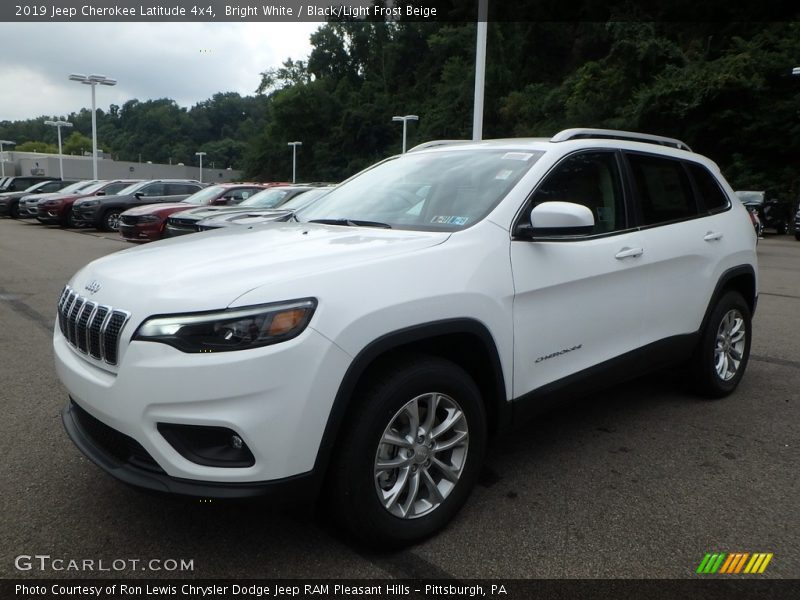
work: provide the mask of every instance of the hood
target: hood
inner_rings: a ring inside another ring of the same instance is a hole
[[[252,207],[243,207],[239,205],[233,206],[212,206],[196,208],[186,212],[180,217],[196,220],[206,219],[220,214],[242,212],[246,212],[259,209]]]
[[[153,204],[135,207],[125,211],[125,214],[135,216],[155,214],[170,213],[197,208],[197,206],[193,204],[181,203],[156,203],[158,204]]]
[[[157,313],[186,312],[220,309],[228,306],[245,293],[259,287],[279,284],[282,289],[291,289],[292,281],[341,268],[427,248],[443,243],[451,234],[440,232],[427,232],[336,226],[318,224],[274,223],[252,229],[236,227],[165,240],[108,255],[92,262],[74,276],[70,285],[80,293],[86,296],[85,286],[95,281],[100,287],[90,300],[131,311],[133,321]],[[265,301],[286,299],[274,298]]]
[[[229,212],[217,215],[204,219],[197,224],[200,226],[210,225],[215,226],[223,226],[245,224],[252,224],[249,220],[257,218],[258,222],[262,222],[276,219],[288,215],[293,214],[291,210],[278,209],[256,209],[244,212],[240,211],[232,214]]]

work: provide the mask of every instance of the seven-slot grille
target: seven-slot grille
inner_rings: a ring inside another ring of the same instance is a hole
[[[60,330],[68,342],[82,353],[112,365],[117,364],[119,340],[120,334],[130,315],[126,312],[93,302],[79,295],[67,285],[63,291],[58,303],[58,318]]]

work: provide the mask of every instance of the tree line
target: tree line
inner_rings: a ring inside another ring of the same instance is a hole
[[[540,22],[498,21],[489,24],[483,137],[549,136],[567,127],[605,127],[674,136],[717,162],[735,189],[769,190],[770,196],[795,201],[800,193],[800,77],[791,76],[791,68],[800,65],[800,22],[705,22],[689,23],[610,19],[606,21]],[[400,151],[402,126],[391,121],[393,115],[418,114],[420,121],[409,125],[409,146],[432,139],[465,139],[471,137],[476,27],[473,23],[352,21],[325,23],[311,37],[312,52],[303,60],[287,59],[281,67],[265,70],[252,96],[224,93],[185,109],[171,100],[130,101],[98,113],[99,146],[119,159],[193,164],[195,151],[207,151],[206,162],[243,169],[249,178],[283,181],[291,177],[291,140],[304,142],[298,153],[299,179],[339,181],[374,162]],[[38,119],[0,123],[0,138],[54,144],[56,131]],[[83,147],[91,133],[90,110],[66,116],[76,125],[67,140],[71,148]]]

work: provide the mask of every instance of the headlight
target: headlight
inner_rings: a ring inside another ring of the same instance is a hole
[[[92,207],[98,205],[100,201],[98,200],[87,200],[89,201],[79,202],[81,203],[76,203],[78,207],[85,208]]]
[[[160,220],[158,216],[154,215],[142,215],[137,217],[137,223],[150,223],[157,222]]]
[[[307,326],[316,307],[316,299],[301,299],[294,301],[232,309],[210,313],[160,316],[147,319],[135,332],[133,339],[168,344],[183,352],[192,353],[229,351],[255,348],[282,342],[298,336]]]

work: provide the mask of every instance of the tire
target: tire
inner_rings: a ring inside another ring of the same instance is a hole
[[[776,230],[779,235],[783,235],[787,234],[789,230],[789,226],[788,222],[784,221],[780,223],[777,225]]]
[[[797,241],[800,241],[800,232],[796,231],[795,232],[794,236]]]
[[[13,219],[18,219],[20,215],[19,212],[19,205],[18,203],[14,203],[12,202],[9,207],[9,216]]]
[[[78,228],[78,224],[76,222],[74,213],[71,208],[70,208],[65,216],[62,220],[60,224],[61,228]]]
[[[452,362],[434,357],[419,356],[406,358],[378,374],[354,399],[354,408],[349,412],[331,468],[323,500],[332,511],[338,523],[350,534],[370,546],[384,550],[403,546],[426,538],[445,526],[461,508],[475,484],[483,459],[487,437],[485,411],[478,388],[467,373]],[[417,439],[412,437],[414,405],[417,412]],[[431,406],[436,406],[431,422],[427,417]]]
[[[720,398],[731,394],[737,387],[745,371],[748,362],[752,335],[751,310],[739,292],[729,291],[723,294],[712,311],[692,359],[692,369],[698,393],[707,398]]]
[[[119,209],[109,209],[103,213],[101,225],[99,229],[103,231],[118,231],[119,227],[119,220],[121,212]]]

